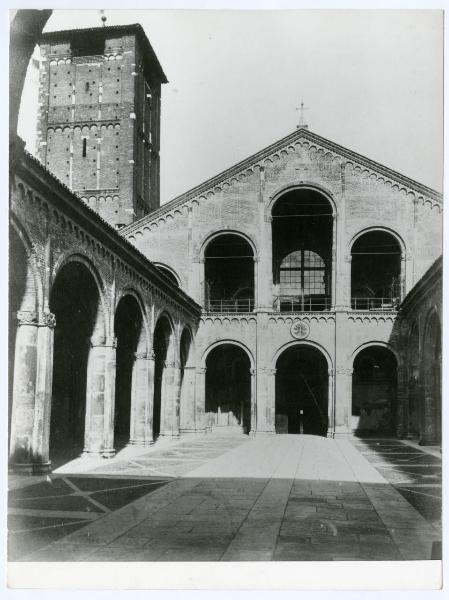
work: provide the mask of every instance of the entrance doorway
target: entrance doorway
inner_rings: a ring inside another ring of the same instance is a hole
[[[251,388],[250,361],[248,356],[242,348],[232,344],[223,344],[211,350],[206,360],[206,402],[205,406],[206,418],[206,425],[217,427],[229,427],[241,428],[244,433],[249,433],[251,428]]]
[[[326,436],[328,427],[328,367],[326,359],[320,351],[312,347],[302,345],[298,345],[284,351],[277,360],[276,367],[275,425],[276,433],[282,433],[297,434],[301,433],[315,435]]]

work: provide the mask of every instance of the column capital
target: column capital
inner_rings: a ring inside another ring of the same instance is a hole
[[[352,376],[353,372],[353,369],[351,368],[337,368],[336,370],[336,374],[339,375],[341,375]]]
[[[200,375],[206,374],[207,368],[205,367],[197,367],[196,369],[196,373]]]
[[[276,368],[266,367],[262,367],[258,369],[260,373],[265,374],[271,376],[275,376],[277,371],[277,369]]]
[[[56,327],[56,317],[54,313],[42,313],[39,320],[40,321],[40,325],[48,327],[52,329]]]
[[[37,311],[17,311],[16,317],[17,315],[18,326],[23,325],[33,325],[37,326],[39,321],[39,317]]]
[[[257,369],[253,368],[250,369],[250,374],[251,376],[255,376],[257,373]]]
[[[147,353],[145,352],[135,352],[134,355],[135,360],[145,360],[149,358]]]

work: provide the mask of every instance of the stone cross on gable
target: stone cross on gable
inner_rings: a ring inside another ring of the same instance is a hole
[[[305,110],[309,110],[309,108],[304,106],[303,98],[302,100],[301,98],[301,102],[299,107],[296,107],[296,111],[300,111],[300,117],[299,122],[297,126],[297,129],[302,129],[300,128],[308,129],[308,125],[306,123],[304,119],[304,112]]]

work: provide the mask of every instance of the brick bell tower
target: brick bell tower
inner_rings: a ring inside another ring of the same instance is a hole
[[[39,158],[45,166],[112,225],[119,228],[158,208],[160,204],[159,185],[160,113],[161,84],[168,82],[142,26],[135,24],[43,33],[40,41],[41,59],[37,148]]]

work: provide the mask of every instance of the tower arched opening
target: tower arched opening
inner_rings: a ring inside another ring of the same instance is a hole
[[[353,309],[366,310],[393,309],[399,304],[401,293],[401,248],[397,239],[389,232],[377,230],[367,232],[362,235],[354,242],[351,252],[351,305]]]
[[[236,428],[248,434],[251,429],[251,387],[250,360],[248,354],[240,347],[231,343],[223,343],[211,350],[206,359],[206,386],[205,411],[206,425],[221,430],[228,428]]]
[[[84,446],[88,360],[93,333],[102,334],[97,330],[100,307],[100,299],[98,287],[88,268],[80,262],[69,262],[61,268],[53,284],[50,297],[50,308],[56,317],[56,326],[54,334],[54,350],[52,395],[49,448],[51,461],[55,465],[79,456]]]
[[[285,350],[279,357],[276,364],[275,401],[275,425],[276,433],[282,433],[297,434],[301,433],[315,435],[326,436],[328,429],[328,366],[326,358],[318,349],[302,344],[298,344]]]
[[[214,238],[208,245],[205,252],[205,298],[206,310],[212,312],[251,312],[254,307],[254,253],[250,244],[240,235],[224,233]]]
[[[397,361],[393,352],[389,349],[382,346],[373,345],[363,349],[356,356],[353,364],[352,387],[352,409],[353,429],[356,434],[362,436],[390,436],[396,434],[397,392]]]
[[[285,193],[277,200],[272,210],[273,280],[276,287],[276,309],[282,311],[320,311],[331,308],[333,212],[329,200],[320,192],[306,188],[298,188]]]
[[[116,451],[122,448],[130,441],[131,407],[133,400],[133,385],[136,379],[136,354],[139,348],[143,344],[145,349],[142,312],[136,299],[131,295],[125,295],[120,301],[116,310],[114,324],[115,335],[117,340],[116,363],[115,401],[114,422],[114,444]]]

